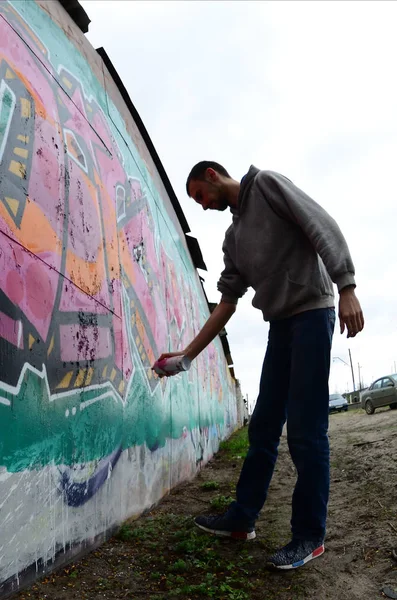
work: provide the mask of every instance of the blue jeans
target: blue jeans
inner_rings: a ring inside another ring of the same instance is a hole
[[[333,308],[307,311],[286,319],[271,322],[267,349],[262,372],[258,399],[249,424],[249,450],[237,485],[236,500],[231,507],[235,517],[253,526],[265,501],[278,453],[278,446],[284,423],[287,419],[287,437],[290,453],[297,471],[297,481],[293,495],[291,525],[293,539],[324,540],[329,492],[329,446],[328,437],[329,393],[328,385],[332,337],[335,323],[335,312]]]

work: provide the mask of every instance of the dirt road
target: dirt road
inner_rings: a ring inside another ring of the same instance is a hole
[[[285,435],[282,440],[280,454],[268,499],[257,525],[257,539],[252,542],[232,542],[203,535],[191,524],[194,514],[221,511],[232,496],[246,448],[246,430],[236,434],[198,476],[195,480],[176,489],[153,511],[132,523],[125,525],[118,536],[81,561],[48,577],[18,596],[19,600],[38,599],[45,600],[150,599],[181,598],[185,599],[208,598],[223,600],[298,600],[302,598],[322,600],[375,600],[397,588],[397,562],[392,558],[391,551],[397,544],[397,411],[386,409],[369,416],[360,410],[330,416],[331,468],[331,495],[325,556],[294,572],[280,573],[269,572],[264,567],[264,557],[289,539],[290,500],[295,479],[295,472],[288,453]]]

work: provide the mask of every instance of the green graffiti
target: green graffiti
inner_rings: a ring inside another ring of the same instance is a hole
[[[126,403],[122,402],[110,385],[94,390],[78,390],[74,393],[49,396],[45,373],[39,373],[27,367],[21,377],[18,393],[3,392],[0,401],[0,420],[2,424],[2,436],[0,442],[0,464],[12,472],[37,469],[49,464],[68,465],[86,463],[107,456],[118,448],[124,449],[145,443],[153,449],[164,446],[167,438],[179,439],[185,429],[192,429],[198,423],[197,404],[177,401],[174,406],[169,403],[164,407],[159,395],[153,396],[152,403],[148,407],[147,389],[143,382],[135,381]],[[224,425],[224,411],[220,408],[216,414],[208,412],[200,416],[200,427],[209,427],[215,424]]]

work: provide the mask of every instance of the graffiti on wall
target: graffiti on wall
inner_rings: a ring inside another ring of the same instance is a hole
[[[210,430],[216,439],[235,422],[234,389],[218,340],[201,356],[189,373],[172,381],[157,379],[150,367],[163,349],[182,347],[194,336],[207,313],[198,278],[181,245],[175,247],[173,226],[165,213],[144,168],[120,142],[120,136],[106,109],[111,102],[86,63],[87,75],[84,79],[61,61],[45,32],[57,26],[48,21],[41,37],[18,12],[18,4],[0,3],[0,270],[0,417],[3,433],[0,443],[0,464],[10,472],[38,469],[50,464],[58,467],[60,488],[68,505],[79,506],[88,501],[109,477],[124,450],[144,442],[152,452],[165,445],[167,439],[190,436],[199,461]],[[66,55],[77,52],[63,35]],[[195,437],[200,429],[202,442]]]

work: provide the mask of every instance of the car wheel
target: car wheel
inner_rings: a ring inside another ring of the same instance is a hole
[[[390,405],[390,409],[394,410],[397,409],[397,403],[394,403]]]
[[[374,413],[375,411],[375,409],[371,401],[368,399],[365,404],[365,410],[368,415],[370,415]]]

